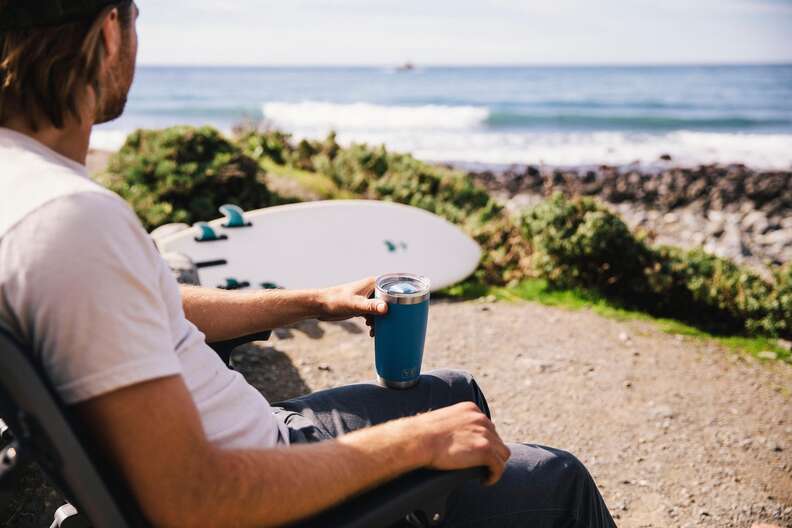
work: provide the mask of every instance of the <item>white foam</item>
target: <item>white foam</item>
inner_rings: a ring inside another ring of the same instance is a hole
[[[423,160],[496,164],[543,164],[560,166],[609,164],[622,165],[637,162],[650,164],[656,162],[662,154],[670,154],[674,165],[693,165],[705,163],[742,163],[757,169],[792,169],[792,134],[721,133],[690,131],[681,131],[658,134],[618,132],[491,132],[484,130],[462,130],[427,128],[355,129],[326,126],[286,127],[298,138],[323,138],[330,129],[337,128],[339,142],[345,146],[353,142],[362,142],[375,145],[384,144],[391,150],[411,153]],[[103,150],[116,150],[123,145],[127,131],[99,128],[91,135],[91,148]]]
[[[559,132],[496,132],[404,131],[341,132],[337,138],[343,144],[358,142],[387,145],[391,150],[409,152],[421,159],[432,161],[476,162],[498,164],[543,164],[560,166],[609,164],[622,165],[635,162],[654,163],[664,154],[670,155],[674,165],[682,165],[743,163],[753,168],[774,169],[792,169],[792,134],[715,133],[683,131],[660,134],[642,134],[618,132],[563,133]],[[327,131],[296,131],[297,137],[321,137]]]
[[[264,118],[277,126],[291,129],[312,128],[319,128],[345,130],[401,130],[405,129],[420,130],[461,130],[474,129],[483,125],[489,117],[489,111],[486,107],[470,106],[428,105],[414,106],[387,106],[361,102],[344,104],[315,101],[304,101],[299,103],[277,102],[267,102],[262,108]]]
[[[90,139],[90,148],[95,150],[114,151],[120,149],[123,145],[129,132],[125,130],[99,129],[93,129]]]

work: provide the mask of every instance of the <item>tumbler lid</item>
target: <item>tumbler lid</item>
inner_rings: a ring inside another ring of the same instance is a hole
[[[375,286],[377,297],[390,303],[401,304],[415,304],[420,303],[428,299],[430,295],[430,280],[426,277],[409,273],[390,273],[377,277]]]

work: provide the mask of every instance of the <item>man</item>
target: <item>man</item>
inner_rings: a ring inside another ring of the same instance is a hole
[[[226,368],[205,342],[234,338],[308,318],[339,319],[385,313],[387,305],[367,297],[374,287],[371,279],[323,290],[301,291],[227,292],[178,286],[131,209],[118,197],[90,181],[84,166],[92,125],[120,116],[132,83],[137,45],[137,7],[128,0],[67,0],[55,1],[0,0],[0,325],[31,347],[64,401],[72,407],[130,485],[145,515],[156,526],[273,526],[306,517],[363,490],[420,467],[450,469],[485,465],[490,473],[484,485],[472,481],[450,497],[448,526],[613,526],[613,522],[587,470],[570,454],[545,447],[503,443],[490,420],[484,397],[468,373],[444,370],[425,374],[416,388],[398,393],[367,383],[326,391],[284,402],[274,408],[237,373]]]

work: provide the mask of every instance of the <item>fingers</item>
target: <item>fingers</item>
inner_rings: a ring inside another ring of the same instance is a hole
[[[498,437],[498,441],[496,446],[496,450],[500,458],[505,462],[507,462],[511,455],[510,449]]]
[[[483,484],[489,486],[493,485],[499,481],[505,471],[507,462],[511,452],[495,434],[491,441],[490,454],[487,461],[487,465],[489,473]]]
[[[353,283],[355,288],[359,294],[365,297],[369,297],[374,292],[375,288],[376,277],[370,276]]]

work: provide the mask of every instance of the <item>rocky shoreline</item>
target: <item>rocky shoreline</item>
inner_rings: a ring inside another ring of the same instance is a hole
[[[570,196],[594,196],[611,206],[631,228],[644,230],[654,243],[674,245],[687,248],[702,247],[709,252],[761,270],[767,270],[769,265],[780,265],[792,261],[792,170],[770,171],[755,170],[743,165],[704,165],[696,167],[674,167],[667,160],[661,165],[647,168],[638,166],[577,168],[544,167],[531,165],[469,171],[471,176],[511,209],[517,211],[529,206],[548,195],[559,191]]]

